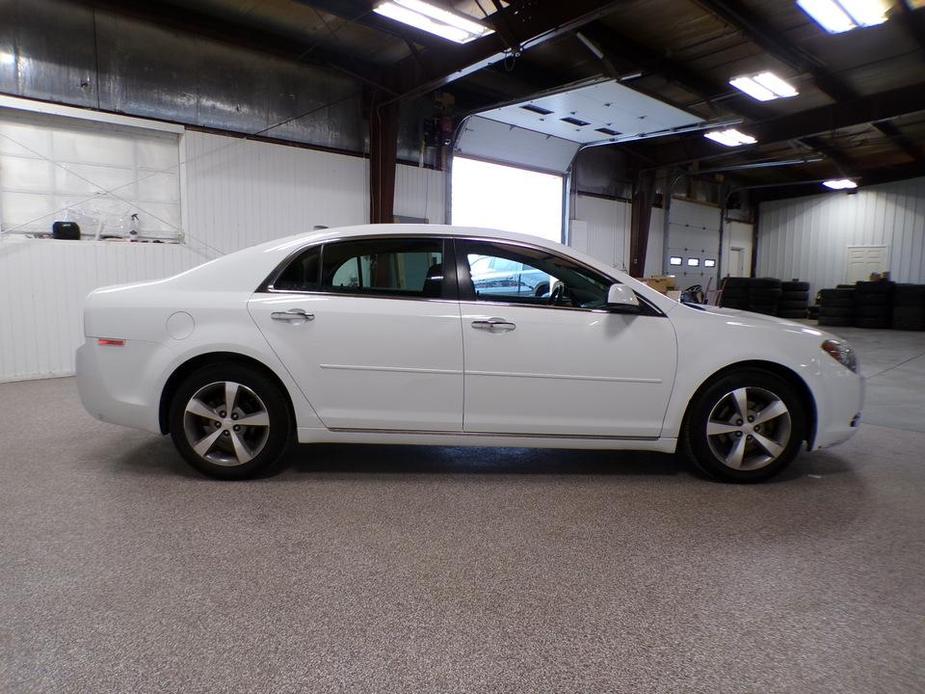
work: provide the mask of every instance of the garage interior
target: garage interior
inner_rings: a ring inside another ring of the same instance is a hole
[[[925,690],[925,469],[925,3],[920,0],[570,0],[394,0],[0,0],[0,517],[2,524],[0,689],[13,692],[120,691],[532,691],[912,692]],[[699,285],[707,302],[786,316],[845,338],[858,349],[867,392],[861,431],[843,446],[801,455],[784,475],[762,485],[722,485],[707,481],[671,454],[329,445],[300,446],[278,476],[232,484],[205,479],[186,467],[165,438],[98,422],[80,408],[73,377],[84,296],[99,286],[167,277],[238,249],[314,228],[395,221],[492,226],[552,238],[669,292]],[[450,12],[462,29],[419,15],[421,7]]]

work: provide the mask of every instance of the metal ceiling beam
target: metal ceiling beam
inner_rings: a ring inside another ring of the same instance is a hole
[[[813,150],[820,153],[830,160],[835,164],[842,176],[849,176],[851,171],[856,170],[858,166],[858,162],[847,155],[838,147],[824,140],[818,136],[809,136],[801,139],[802,142]]]
[[[810,74],[818,88],[836,101],[842,101],[856,98],[857,94],[850,86],[829,72],[820,60],[810,53],[794,46],[781,37],[780,33],[767,26],[764,20],[738,0],[695,0],[703,7],[715,16],[726,23],[777,60],[789,65],[792,69]]]
[[[737,114],[751,118],[764,117],[765,112],[749,103],[737,93],[732,91],[727,83],[718,82],[702,75],[658,51],[653,50],[637,42],[630,37],[595,22],[582,29],[582,34],[593,41],[609,62],[627,64],[646,73],[655,73],[678,85],[712,107],[714,102],[723,100],[727,108]]]
[[[830,195],[846,194],[827,190],[820,185],[824,178],[806,180],[746,186],[742,188],[754,191],[758,189],[768,189],[767,193],[752,193],[753,199],[760,201],[825,194]],[[908,164],[899,166],[871,169],[859,172],[856,176],[861,190],[866,186],[877,185],[922,176],[921,166],[917,164]],[[847,194],[853,194],[850,190]]]
[[[817,87],[835,101],[844,101],[857,98],[857,92],[841,79],[829,72],[820,60],[808,52],[797,48],[766,27],[761,19],[737,0],[696,0],[699,4],[765,50],[774,58],[798,71],[808,73]],[[900,0],[899,19],[925,51],[925,11],[912,11],[906,0]],[[889,123],[873,123],[875,128],[888,138],[896,147],[917,161],[922,159],[922,152]],[[812,147],[832,158],[840,167],[844,165],[845,155],[836,147],[826,145],[817,139]]]
[[[843,102],[749,124],[748,132],[756,138],[760,144],[771,144],[823,134],[839,129],[887,120],[900,116],[925,110],[925,82]],[[650,155],[662,165],[678,165],[701,159],[710,159],[749,152],[750,147],[726,148],[701,138],[694,141],[681,141],[650,149]]]
[[[900,149],[908,155],[914,161],[920,161],[925,160],[925,150],[918,144],[906,135],[893,123],[889,121],[874,123],[873,126],[888,138]]]
[[[925,55],[925,8],[913,9],[907,0],[900,0],[897,20],[904,26],[907,31],[916,41]]]
[[[438,46],[447,44],[445,40],[432,34],[407,25],[395,22],[373,12],[374,3],[370,0],[296,0],[300,3],[342,19],[383,33],[404,41],[413,41],[418,44],[426,46]]]
[[[393,67],[385,79],[404,99],[422,95],[504,59],[572,31],[611,12],[622,3],[618,0],[571,0],[567,2],[543,2],[539,0],[517,0],[481,20],[495,29],[493,33],[469,43],[459,45],[374,13],[372,0],[298,0],[304,4],[354,22],[422,45],[423,49],[417,57],[410,56]]]
[[[794,46],[768,27],[764,21],[738,0],[696,0],[700,5],[760,47],[777,60],[789,66],[796,71],[809,74],[817,88],[835,101],[839,102],[857,98],[857,92],[842,80],[828,71],[823,62],[810,53]],[[813,142],[804,142],[829,157],[840,167],[846,167],[848,159],[836,146],[826,144],[818,138],[814,138]]]
[[[430,50],[423,53],[428,64],[426,71],[416,62],[406,60],[397,66],[396,83],[404,98],[409,98],[429,92],[511,56],[515,57],[524,51],[577,29],[611,12],[622,3],[617,0],[571,0],[567,2],[541,2],[537,0],[520,0],[490,15],[485,21],[496,29],[493,33],[464,45],[445,45],[439,50]]]

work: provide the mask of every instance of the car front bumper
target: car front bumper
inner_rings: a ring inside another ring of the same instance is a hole
[[[831,359],[831,364],[824,362],[819,376],[820,384],[816,389],[817,397],[817,416],[816,433],[811,449],[826,448],[846,441],[857,432],[860,424],[865,390],[865,378],[849,370]]]

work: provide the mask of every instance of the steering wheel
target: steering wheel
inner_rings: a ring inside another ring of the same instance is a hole
[[[554,306],[559,305],[564,299],[569,299],[569,304],[571,302],[567,294],[566,286],[562,282],[558,282],[551,292],[547,303]]]

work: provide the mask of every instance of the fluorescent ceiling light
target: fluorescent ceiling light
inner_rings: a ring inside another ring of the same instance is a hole
[[[374,11],[379,14],[458,43],[465,43],[492,33],[490,29],[472,19],[422,0],[386,0],[375,7]]]
[[[754,144],[758,141],[753,137],[743,133],[735,129],[728,129],[726,130],[710,132],[705,134],[705,137],[728,147],[735,147],[748,144]]]
[[[797,0],[797,4],[820,25],[830,33],[840,33],[860,27],[872,26],[886,22],[886,17],[882,0]]]
[[[835,179],[831,180],[823,181],[823,185],[831,189],[837,190],[852,189],[857,188],[857,183],[850,179]]]
[[[786,98],[795,96],[799,93],[793,86],[772,72],[766,71],[756,75],[752,78],[755,82],[773,92],[777,98]]]
[[[881,0],[838,0],[839,3],[854,21],[858,26],[874,26],[885,22],[887,18],[885,13],[885,9]]]
[[[731,85],[755,99],[759,101],[769,101],[778,98],[771,90],[758,83],[751,77],[737,77],[729,81]]]
[[[771,71],[766,71],[752,76],[741,76],[730,80],[730,84],[740,90],[759,101],[768,101],[779,98],[786,98],[795,96],[799,93],[794,87]]]

